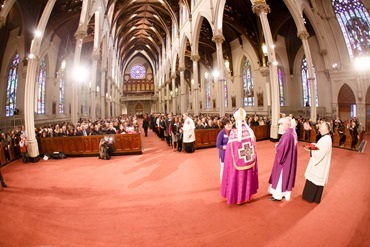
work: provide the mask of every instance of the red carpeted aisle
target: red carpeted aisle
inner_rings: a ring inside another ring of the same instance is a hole
[[[370,181],[368,177],[370,173],[369,148],[363,154],[341,149],[333,149],[332,167],[328,186],[324,189],[323,202],[319,205],[307,203],[300,198],[305,180],[303,176],[308,160],[308,153],[303,150],[302,143],[299,144],[299,159],[296,185],[290,202],[272,202],[267,200],[267,184],[274,156],[274,143],[267,141],[257,142],[257,148],[259,159],[259,172],[260,188],[252,201],[242,206],[226,204],[219,194],[219,166],[216,148],[197,150],[192,154],[174,152],[149,130],[149,137],[143,137],[144,153],[140,155],[128,156],[114,156],[110,161],[100,160],[96,157],[41,161],[34,164],[24,164],[19,160],[3,168],[3,174],[9,187],[0,193],[0,247],[17,246],[21,247],[46,246],[225,246],[370,246],[369,216],[370,212]]]

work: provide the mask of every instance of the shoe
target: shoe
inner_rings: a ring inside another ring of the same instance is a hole
[[[7,188],[8,187],[5,182],[0,183],[2,184],[2,187]]]
[[[279,200],[280,199],[276,199],[273,197],[269,197],[268,200],[273,201],[281,201],[281,199]]]

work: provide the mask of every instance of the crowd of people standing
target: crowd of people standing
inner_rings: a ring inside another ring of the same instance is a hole
[[[147,137],[149,127],[162,140],[175,151],[183,152],[194,153],[195,129],[220,129],[216,142],[220,164],[220,174],[221,194],[229,204],[242,204],[250,200],[251,196],[258,191],[258,161],[255,145],[256,139],[251,126],[270,124],[270,120],[266,117],[254,116],[247,116],[244,108],[240,108],[233,114],[227,114],[223,117],[216,115],[201,114],[197,116],[192,116],[187,114],[177,115],[160,113],[146,114],[143,118],[142,127],[144,131],[144,136]],[[302,125],[306,137],[313,128],[318,128],[317,144],[307,145],[305,149],[310,152],[310,159],[305,174],[306,182],[303,194],[303,199],[312,202],[320,203],[324,187],[327,182],[330,168],[332,141],[331,136],[334,128],[347,127],[353,136],[352,141],[352,148],[357,144],[359,124],[356,118],[343,122],[334,116],[330,123],[320,118],[315,126],[311,121],[301,118],[295,119],[291,113],[288,117],[283,113],[279,121],[278,140],[275,146],[275,158],[269,180],[268,192],[272,195],[268,199],[272,201],[290,200],[295,183],[297,164],[297,145]],[[78,136],[113,134],[128,134],[140,132],[137,116],[122,115],[116,118],[110,118],[100,119],[94,122],[89,119],[81,119],[77,124],[63,123],[44,125],[35,129],[36,138],[51,137]],[[16,128],[8,134],[1,132],[1,142],[6,160],[10,160],[9,150],[12,142],[16,158],[22,157],[22,162],[27,163],[27,133],[23,125],[21,129]],[[8,187],[5,183],[0,170],[0,180],[3,187]]]

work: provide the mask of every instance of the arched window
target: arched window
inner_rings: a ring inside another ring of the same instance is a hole
[[[14,57],[11,64],[8,74],[7,90],[6,95],[6,106],[5,104],[6,110],[6,116],[12,116],[14,115],[14,111],[16,107],[16,97],[18,78],[18,73],[19,59],[19,55],[17,52]]]
[[[37,92],[37,113],[40,114],[44,114],[45,112],[45,95],[46,75],[46,64],[45,57],[43,57],[41,61],[39,75],[37,79],[37,86],[38,84]]]
[[[243,98],[244,106],[254,106],[254,96],[253,81],[251,73],[251,66],[249,61],[246,57],[243,66],[242,74],[243,84],[243,90],[244,94]]]
[[[309,78],[310,78],[309,74],[308,73],[308,67],[306,58],[304,58],[302,62],[301,71],[302,78],[303,98],[304,106],[308,107],[311,106],[311,99],[312,95],[311,94],[310,87],[311,87]],[[317,90],[316,75],[315,70],[313,67],[313,71],[314,75],[313,76],[315,84],[316,100],[316,106],[318,106],[318,95]]]
[[[146,75],[146,70],[144,66],[140,65],[136,65],[132,67],[130,73],[132,79],[144,79]]]
[[[64,60],[63,61],[61,65],[60,72],[59,90],[59,103],[58,107],[59,109],[59,113],[64,113],[64,104],[65,86],[65,74],[64,72],[66,64]]]
[[[352,59],[362,55],[370,53],[370,19],[369,14],[364,6],[360,0],[332,0],[332,5],[343,34],[346,44],[350,58]]]
[[[280,106],[284,106],[285,105],[284,98],[284,86],[283,88],[284,81],[284,77],[282,69],[279,66],[278,68],[278,74],[279,90],[279,96]]]
[[[209,80],[206,84],[206,109],[210,109],[211,107],[211,92],[210,88],[210,84]]]
[[[61,72],[61,76],[59,86],[59,103],[58,107],[59,109],[59,113],[64,113],[64,90],[65,80],[65,76],[64,72],[65,71]]]
[[[224,106],[227,107],[228,107],[228,88],[227,84],[226,75],[224,77],[224,82],[223,80],[224,86],[223,84],[224,88],[224,102],[225,100]]]
[[[211,107],[211,82],[208,78],[209,74],[208,72],[209,71],[205,72],[205,82],[204,80],[205,86],[205,98],[206,96],[205,103],[205,107],[206,109],[210,109]]]

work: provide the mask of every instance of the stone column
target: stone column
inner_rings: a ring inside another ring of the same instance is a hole
[[[192,93],[193,97],[192,101],[193,103],[193,109],[194,115],[198,115],[199,113],[199,83],[198,64],[199,59],[200,61],[200,57],[197,53],[196,55],[192,55],[191,58],[193,62],[193,84],[191,85],[192,89]]]
[[[116,104],[116,97],[115,99],[116,93],[116,89],[115,85],[112,86],[111,95],[111,116],[116,116],[116,110],[115,112],[116,106],[115,108]]]
[[[79,83],[75,81],[77,79],[73,78],[74,82],[72,88],[72,99],[71,116],[71,120],[73,124],[76,124],[78,120],[78,115],[80,107],[79,108],[81,100],[82,101],[81,97],[78,97],[78,91]],[[77,41],[76,43],[73,64],[74,68],[78,68],[80,64],[80,60],[83,41],[83,38],[87,36],[87,32],[84,30],[77,30],[75,34],[75,37]]]
[[[29,155],[32,162],[39,162],[39,151],[36,137],[34,129],[35,129],[34,115],[35,109],[35,88],[37,75],[37,71],[39,64],[39,55],[42,42],[43,35],[39,37],[35,37],[32,41],[30,49],[30,54],[27,67],[27,71],[25,85],[24,113],[25,123],[25,127],[27,131],[27,151]],[[55,4],[56,0],[49,0],[46,5],[43,12],[37,27],[37,31],[38,30],[43,33],[44,32],[50,15]]]
[[[25,102],[24,109],[25,127],[27,131],[27,151],[32,161],[38,161],[39,159],[37,158],[39,154],[38,146],[34,129],[35,129],[34,119],[35,105],[34,99],[35,97],[33,92],[35,92],[35,88],[37,75],[37,69],[39,62],[39,58],[35,56],[33,59],[29,59],[27,67],[27,73],[25,85],[25,97],[24,104]]]
[[[185,67],[179,67],[180,75],[180,89],[181,87],[180,94],[180,108],[181,114],[185,113],[186,111],[186,94],[185,96],[186,91],[184,75]]]
[[[162,101],[161,100],[162,104],[161,111],[163,114],[166,110],[166,93],[165,88],[166,90],[165,86],[165,83],[161,85],[161,89]]]
[[[310,88],[311,96],[311,106],[310,104],[311,109],[311,113],[310,115],[311,121],[316,122],[317,118],[316,96],[315,83],[314,71],[313,67],[312,58],[308,42],[309,34],[308,32],[304,30],[305,31],[299,31],[297,35],[302,41],[303,46],[307,63],[308,67],[308,79]],[[306,104],[306,102],[303,103]]]
[[[176,73],[172,73],[171,75],[172,83],[172,112],[175,116],[176,115],[177,107],[177,103],[176,86],[176,80],[175,82],[176,77]]]
[[[170,102],[171,96],[169,88],[170,80],[169,80],[167,81],[166,82],[166,89],[165,87],[166,93],[166,108],[165,110],[168,114],[170,111]]]
[[[158,97],[157,101],[158,102],[153,102],[154,105],[156,103],[157,105],[156,111],[161,112],[161,105],[162,97],[161,88],[158,84],[158,87],[156,89],[156,93]]]
[[[106,115],[106,109],[105,94],[106,96],[105,87],[105,81],[107,69],[104,65],[103,67],[100,68],[101,74],[100,95],[100,104],[101,114],[101,118],[104,118]]]
[[[218,101],[219,111],[220,117],[223,117],[225,115],[224,94],[224,87],[223,85],[225,72],[224,74],[224,61],[223,57],[222,44],[224,40],[224,36],[222,35],[214,35],[212,39],[212,41],[216,43],[217,64],[218,76],[218,78],[214,78],[216,86],[218,90],[218,98],[217,103]]]
[[[270,138],[272,139],[277,140],[278,136],[278,121],[280,117],[279,87],[275,53],[273,40],[267,16],[268,13],[270,13],[270,7],[266,4],[264,0],[260,0],[253,3],[252,8],[253,12],[260,17],[261,22],[265,40],[267,47],[267,51],[269,71],[270,78],[271,94],[271,125]]]
[[[91,118],[94,122],[96,119],[96,96],[97,92],[96,77],[96,72],[98,68],[98,62],[100,58],[99,50],[97,49],[95,50],[94,50],[91,56],[91,57],[93,61],[91,71],[91,78],[90,93],[91,99],[90,97],[91,113]]]

